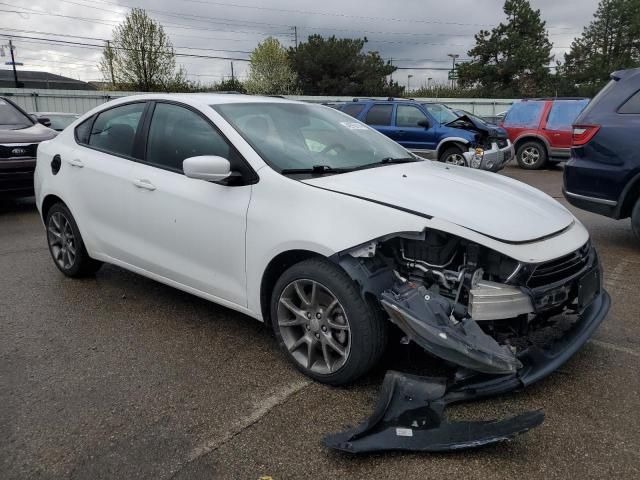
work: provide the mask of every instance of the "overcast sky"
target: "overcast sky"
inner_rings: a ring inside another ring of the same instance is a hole
[[[502,0],[358,0],[271,0],[29,0],[0,0],[0,34],[13,36],[18,61],[25,63],[22,69],[48,71],[83,80],[102,80],[101,75],[96,66],[101,54],[100,48],[52,42],[46,43],[48,39],[97,45],[112,37],[113,26],[120,22],[131,7],[144,7],[151,16],[163,24],[178,53],[245,59],[257,43],[268,36],[275,36],[286,46],[294,45],[293,26],[297,27],[299,42],[314,33],[347,37],[367,37],[369,41],[365,48],[379,51],[382,56],[400,67],[419,67],[423,69],[397,71],[393,77],[405,86],[411,74],[411,89],[423,84],[430,77],[439,82],[446,80],[446,71],[438,70],[450,67],[449,53],[459,54],[463,60],[473,43],[473,35],[482,28],[489,29],[504,20]],[[540,9],[554,47],[553,54],[560,60],[573,39],[592,18],[599,0],[531,0],[533,7]],[[190,79],[209,83],[229,77],[231,73],[230,60],[179,56],[178,63],[184,66]],[[235,75],[242,79],[246,77],[247,62],[233,60]],[[0,44],[5,44],[8,39],[0,36]]]

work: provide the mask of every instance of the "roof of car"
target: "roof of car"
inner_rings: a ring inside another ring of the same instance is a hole
[[[31,112],[31,114],[36,115],[48,115],[69,116],[74,116],[76,117],[80,115],[76,113],[62,112],[45,112],[37,111],[35,112]]]
[[[152,94],[144,94],[122,97],[118,100],[126,101],[145,100],[170,100],[181,101],[187,103],[207,104],[246,103],[306,103],[297,101],[269,96],[264,96],[250,95],[231,93],[154,93]]]

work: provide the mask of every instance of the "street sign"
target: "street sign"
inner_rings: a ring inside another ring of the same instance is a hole
[[[450,70],[448,73],[448,79],[451,80],[455,80],[459,79],[457,70]]]
[[[16,62],[9,61],[5,62],[5,65],[10,65],[21,66],[25,65],[21,62]]]

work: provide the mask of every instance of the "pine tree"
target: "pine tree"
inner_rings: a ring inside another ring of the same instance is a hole
[[[576,93],[590,96],[596,93],[607,81],[611,73],[616,70],[640,66],[640,0],[601,0],[590,24],[584,28],[582,35],[573,41],[570,52],[564,56],[564,64],[559,67],[559,75],[567,93]]]
[[[506,16],[506,23],[501,23],[490,31],[482,30],[475,36],[476,44],[467,54],[474,59],[459,66],[459,82],[462,87],[479,89],[483,95],[526,96],[539,95],[549,87],[549,64],[552,59],[551,51],[552,46],[545,28],[546,23],[541,19],[540,10],[533,10],[528,0],[506,0],[503,9]]]

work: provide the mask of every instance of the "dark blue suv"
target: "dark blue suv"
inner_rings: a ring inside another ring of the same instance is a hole
[[[568,201],[576,207],[617,219],[631,218],[633,231],[640,239],[640,68],[614,72],[611,76],[611,80],[585,108],[575,121],[573,128],[573,141],[570,161],[565,165],[563,191]]]
[[[391,99],[387,100],[361,99],[354,100],[337,108],[369,125],[399,143],[407,149],[419,155],[451,164],[494,171],[502,169],[506,163],[514,157],[514,150],[503,128],[489,124],[474,116],[458,115],[444,105],[436,103],[423,103],[410,100]]]

